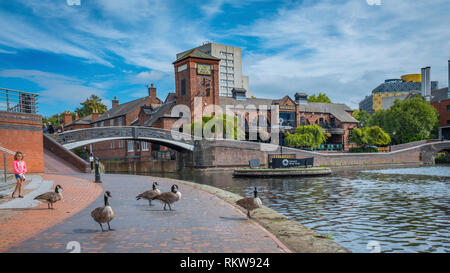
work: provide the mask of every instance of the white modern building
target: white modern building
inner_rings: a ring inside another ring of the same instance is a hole
[[[231,97],[232,95],[232,90],[235,88],[244,88],[247,92],[247,96],[252,95],[249,91],[249,80],[248,76],[242,76],[242,59],[241,48],[232,46],[208,42],[207,42],[202,45],[203,46],[195,47],[205,53],[217,58],[221,58],[219,69],[219,95]],[[189,49],[189,50],[176,54],[176,60],[188,51],[193,49]]]

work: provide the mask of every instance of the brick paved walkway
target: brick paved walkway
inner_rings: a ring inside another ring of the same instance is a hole
[[[163,205],[158,202],[154,202],[155,206],[149,207],[147,201],[143,200],[136,201],[134,196],[150,188],[153,181],[159,181],[161,191],[168,191],[172,184],[170,179],[125,175],[102,175],[103,189],[111,191],[112,196],[110,203],[116,213],[116,218],[111,222],[111,226],[116,231],[106,232],[101,232],[100,228],[90,216],[90,211],[96,207],[104,205],[102,196],[82,211],[61,223],[9,249],[8,252],[69,252],[66,248],[68,241],[76,241],[80,243],[82,252],[235,252],[286,252],[279,245],[272,235],[251,220],[247,220],[245,216],[234,207],[213,195],[185,185],[179,185],[183,196],[182,200],[174,204],[175,211],[162,211]],[[76,175],[81,178],[92,177],[85,175]],[[65,190],[65,196],[69,196],[69,190]]]
[[[61,222],[80,211],[95,200],[102,193],[102,189],[100,185],[96,184],[91,181],[70,176],[56,175],[42,175],[43,179],[48,180],[53,180],[54,184],[52,188],[58,184],[62,186],[64,190],[63,194],[64,198],[64,202],[59,202],[54,205],[55,210],[48,210],[46,204],[41,204],[37,207],[22,209],[1,209],[0,212],[5,217],[1,217],[0,226],[0,252],[3,252],[12,246],[45,230]]]

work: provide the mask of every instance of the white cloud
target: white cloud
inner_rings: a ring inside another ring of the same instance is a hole
[[[16,51],[12,51],[1,49],[0,50],[0,54],[15,54],[18,52]]]
[[[246,53],[244,61],[244,72],[250,75],[251,91],[257,95],[277,96],[277,92],[286,90],[291,94],[296,91],[325,92],[335,101],[344,102],[354,107],[361,99],[386,78],[399,78],[402,74],[413,73],[420,73],[420,68],[428,65],[432,66],[432,80],[439,80],[442,87],[447,81],[447,62],[450,46],[450,33],[448,29],[448,11],[450,7],[449,1],[438,1],[416,2],[395,0],[383,2],[383,6],[369,6],[364,1],[354,0],[345,2],[339,1],[323,1],[319,3],[308,2],[291,9],[280,9],[275,16],[261,19],[248,26],[242,26],[229,32],[237,32],[244,36],[257,37],[261,42],[261,48]],[[272,53],[268,54],[259,53],[268,50]]]
[[[145,71],[140,73],[135,76],[134,82],[137,83],[150,83],[148,82],[153,81],[160,80],[164,75],[164,73],[157,71],[153,70],[151,71]]]
[[[88,85],[84,81],[74,78],[58,74],[34,70],[27,70],[9,69],[9,70],[0,70],[0,77],[9,78],[19,78],[33,82],[43,89],[43,90],[39,92],[39,104],[41,109],[45,108],[50,111],[44,114],[59,112],[66,110],[72,110],[75,108],[81,106],[78,105],[92,94],[95,94],[104,100],[108,104],[108,100],[104,98],[105,91]],[[51,108],[56,108],[53,112]],[[65,109],[60,108],[65,106]]]

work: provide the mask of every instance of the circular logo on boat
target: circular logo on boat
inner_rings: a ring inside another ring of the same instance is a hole
[[[289,164],[289,160],[288,159],[284,159],[282,162],[283,167],[284,166],[288,166]]]

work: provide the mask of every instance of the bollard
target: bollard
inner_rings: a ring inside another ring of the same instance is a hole
[[[95,182],[98,183],[102,183],[100,177],[99,162],[99,158],[96,158],[95,161]]]

